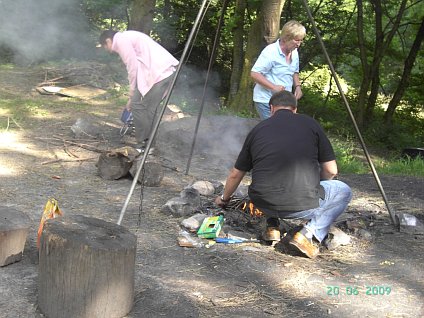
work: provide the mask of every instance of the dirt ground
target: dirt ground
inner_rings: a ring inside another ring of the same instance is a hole
[[[317,259],[311,260],[282,252],[280,248],[256,243],[232,245],[216,244],[209,248],[183,248],[178,245],[177,239],[182,219],[161,213],[161,207],[184,188],[197,180],[224,181],[243,136],[255,122],[237,118],[209,116],[202,121],[199,138],[187,176],[185,172],[195,123],[195,117],[179,119],[168,110],[158,132],[158,146],[164,169],[164,179],[159,187],[136,187],[121,225],[137,236],[134,307],[127,317],[273,317],[424,317],[423,235],[400,232],[394,229],[385,205],[372,175],[346,175],[341,173],[340,178],[351,186],[354,193],[353,199],[347,211],[337,222],[337,226],[351,236],[351,244],[329,251],[324,250]],[[95,164],[100,153],[91,150],[121,147],[119,109],[115,104],[116,99],[108,95],[88,100],[39,94],[33,87],[46,79],[44,69],[0,69],[0,97],[5,104],[28,103],[32,100],[38,103],[28,112],[13,116],[4,108],[0,108],[0,175],[1,205],[25,212],[31,220],[31,228],[21,261],[0,268],[0,317],[43,317],[37,305],[38,252],[36,246],[36,233],[44,206],[48,198],[55,197],[65,215],[80,214],[116,223],[132,182],[130,177],[114,180],[104,180],[99,175]],[[393,211],[413,214],[423,222],[424,216],[424,178],[379,176]],[[78,119],[89,117],[99,124],[97,138],[75,137],[71,129]],[[229,134],[226,129],[237,124],[237,133]],[[204,196],[203,201],[214,200]]]

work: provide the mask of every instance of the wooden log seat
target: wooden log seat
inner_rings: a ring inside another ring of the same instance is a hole
[[[0,266],[5,266],[17,262],[21,260],[26,240],[31,224],[31,220],[25,213],[9,207],[4,206],[0,206]]]
[[[45,224],[41,238],[39,251],[38,300],[39,308],[46,317],[62,318],[95,318],[122,317],[131,311],[133,305],[136,246],[136,237],[125,228],[119,225],[94,218],[77,215],[59,217],[48,220]]]

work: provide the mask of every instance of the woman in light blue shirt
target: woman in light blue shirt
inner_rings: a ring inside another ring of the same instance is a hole
[[[262,120],[270,117],[269,100],[274,93],[279,91],[286,90],[294,93],[296,99],[300,99],[303,94],[301,88],[299,76],[299,57],[298,50],[306,34],[306,28],[297,21],[291,20],[282,27],[280,39],[264,48],[251,70],[251,76],[256,83],[253,92],[253,99],[256,108]]]

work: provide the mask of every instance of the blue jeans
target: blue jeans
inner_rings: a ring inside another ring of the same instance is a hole
[[[268,103],[264,103],[256,102],[254,103],[257,111],[259,115],[261,120],[263,120],[269,118],[271,115],[270,107]]]
[[[309,219],[305,226],[309,231],[313,233],[314,237],[320,242],[326,237],[332,223],[344,212],[352,197],[352,193],[350,187],[344,183],[338,180],[326,180],[319,183],[324,187],[325,193],[325,199],[319,199],[319,207],[313,209],[302,211],[288,213],[284,212],[284,213],[276,211],[264,210],[265,216],[272,218],[295,219]]]

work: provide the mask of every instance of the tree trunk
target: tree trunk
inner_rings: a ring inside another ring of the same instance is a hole
[[[233,31],[233,41],[234,45],[233,47],[232,66],[232,70],[230,82],[229,98],[228,98],[230,105],[239,88],[240,80],[242,75],[243,67],[244,45],[244,28],[245,20],[246,0],[236,0],[235,14],[234,18],[236,21],[235,26],[232,31]]]
[[[280,19],[283,6],[284,6],[285,0],[273,0],[269,1],[263,1],[261,11],[262,29],[261,31],[263,35],[264,45],[265,46],[272,43],[276,41],[279,35],[280,29]]]
[[[253,102],[253,88],[254,84],[250,76],[251,69],[257,57],[263,48],[277,39],[280,29],[280,20],[281,12],[285,2],[285,0],[263,0],[258,19],[253,22],[250,28],[247,41],[246,50],[244,57],[243,68],[238,91],[231,100],[229,108],[236,111],[246,110],[249,111],[254,111]]]
[[[423,19],[414,41],[407,58],[404,64],[404,70],[401,79],[395,92],[392,98],[384,115],[384,121],[387,126],[390,125],[396,108],[398,105],[408,85],[412,69],[417,56],[424,38],[424,19]]]
[[[407,0],[402,0],[398,11],[395,18],[390,21],[390,28],[387,33],[383,31],[383,21],[381,0],[373,0],[371,1],[374,12],[376,36],[374,46],[371,64],[368,64],[367,44],[365,42],[365,38],[363,30],[363,4],[362,0],[357,0],[358,16],[357,30],[363,76],[358,97],[358,116],[357,121],[359,126],[365,125],[365,118],[369,119],[373,114],[374,109],[380,82],[380,65],[391,42],[399,27],[401,19],[404,14]]]
[[[362,0],[357,0],[357,34],[358,38],[359,54],[361,63],[362,73],[362,79],[359,90],[357,100],[358,106],[357,121],[359,126],[363,126],[364,116],[364,108],[365,102],[367,98],[367,93],[370,81],[369,72],[369,65],[367,59],[367,54],[365,41],[364,30],[363,4]]]
[[[155,10],[156,0],[133,0],[130,5],[130,15],[129,30],[135,30],[140,31],[148,35],[149,35],[152,28],[154,11]]]
[[[250,28],[248,35],[248,41],[243,61],[243,68],[239,84],[238,86],[239,88],[237,92],[231,100],[231,105],[230,103],[229,108],[237,112],[238,111],[245,110],[249,112],[254,112],[253,101],[253,88],[254,84],[250,76],[251,69],[254,63],[254,59],[258,57],[258,51],[261,46],[261,24],[259,20],[254,21]]]
[[[380,85],[380,67],[381,66],[377,65],[375,71],[374,76],[371,83],[371,88],[367,103],[367,106],[365,112],[364,126],[366,126],[370,123],[372,122],[374,111],[379,91]]]

